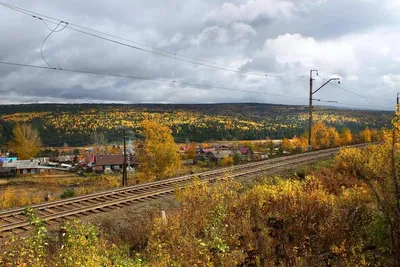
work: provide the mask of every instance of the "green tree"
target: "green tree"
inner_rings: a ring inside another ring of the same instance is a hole
[[[233,156],[233,161],[234,165],[238,165],[240,163],[241,159],[241,154],[237,152],[235,152]]]
[[[144,141],[138,143],[137,151],[139,151],[138,158],[141,171],[147,176],[152,179],[159,179],[171,176],[175,173],[176,169],[180,168],[181,164],[179,153],[176,145],[172,136],[172,131],[167,127],[145,119],[140,125],[142,129],[141,133],[145,137]]]
[[[34,129],[28,124],[18,124],[13,131],[13,137],[9,144],[9,149],[16,153],[20,159],[30,159],[35,156],[40,152],[41,140],[38,131]]]

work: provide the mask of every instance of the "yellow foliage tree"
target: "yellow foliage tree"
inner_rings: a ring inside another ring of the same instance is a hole
[[[193,160],[196,156],[197,155],[196,151],[196,147],[197,147],[196,143],[192,142],[187,152],[187,157],[188,159]]]
[[[350,129],[348,128],[344,128],[341,130],[340,137],[340,144],[343,145],[348,145],[352,143],[353,141],[353,137]]]
[[[289,139],[287,138],[283,138],[280,144],[280,148],[284,151],[292,151],[293,147],[293,145]]]
[[[371,138],[371,132],[367,126],[365,129],[365,130],[360,133],[360,141],[363,143],[370,143],[372,139]]]
[[[292,141],[292,143],[297,152],[302,152],[307,151],[308,142],[307,139],[302,136],[300,137],[294,137]]]
[[[175,173],[176,169],[180,168],[181,164],[179,153],[170,129],[167,127],[145,119],[140,125],[142,129],[141,134],[145,137],[144,141],[138,143],[137,147],[137,151],[139,151],[138,158],[141,171],[150,178],[149,180],[159,179],[171,176]]]
[[[332,127],[328,127],[324,124],[320,122],[313,125],[312,132],[312,145],[314,149],[323,149],[337,146],[339,143],[340,138],[338,133],[336,129]]]
[[[234,164],[234,161],[232,157],[226,157],[228,158],[224,158],[220,161],[219,165],[222,166],[230,166]]]
[[[20,159],[30,159],[35,156],[40,152],[41,140],[38,131],[34,129],[29,125],[24,124],[17,124],[13,131],[13,137],[9,144],[9,148],[17,154]]]

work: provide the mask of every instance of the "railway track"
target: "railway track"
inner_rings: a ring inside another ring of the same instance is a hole
[[[47,225],[51,225],[61,223],[62,221],[109,211],[117,208],[121,208],[173,193],[175,189],[187,187],[195,177],[199,178],[201,182],[209,182],[225,176],[236,178],[249,176],[272,169],[284,166],[312,161],[330,157],[338,152],[340,148],[335,148],[278,158],[264,161],[256,162],[204,172],[192,175],[188,175],[150,183],[125,187],[107,191],[57,201],[34,205],[32,207],[36,212],[38,216],[44,219]],[[4,238],[12,234],[20,234],[25,232],[31,230],[30,223],[24,215],[24,208],[19,208],[0,212],[0,239]],[[356,145],[353,147],[361,147],[366,145]]]

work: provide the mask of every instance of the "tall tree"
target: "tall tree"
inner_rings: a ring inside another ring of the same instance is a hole
[[[348,145],[352,143],[353,141],[353,139],[351,131],[349,128],[343,128],[340,133],[340,144],[343,145]]]
[[[105,136],[103,132],[97,131],[95,131],[93,135],[93,141],[96,146],[102,147],[107,145],[107,141]]]
[[[283,151],[287,151],[289,152],[293,150],[293,145],[291,141],[287,138],[283,138],[280,144],[280,149]]]
[[[39,134],[37,130],[33,129],[30,125],[26,124],[17,124],[13,131],[13,137],[9,144],[9,149],[16,153],[20,159],[30,159],[38,154],[40,151],[41,142]]]
[[[192,142],[190,145],[190,146],[187,152],[187,158],[191,160],[193,160],[196,156],[197,155],[196,150],[197,146],[196,143]]]
[[[306,138],[302,136],[298,137],[295,136],[292,141],[294,147],[297,153],[298,152],[302,152],[307,151],[308,143],[307,139]]]
[[[139,126],[142,128],[141,133],[144,137],[144,141],[138,143],[137,147],[139,164],[142,172],[151,179],[160,179],[174,175],[175,170],[179,168],[181,164],[179,153],[170,129],[166,126],[148,120],[144,120]]]
[[[328,127],[324,124],[320,122],[313,125],[312,132],[312,143],[313,149],[323,149],[337,146],[339,143],[339,135],[337,131],[334,127]]]
[[[371,132],[367,126],[365,129],[365,130],[360,133],[360,141],[363,143],[370,143],[371,141]]]
[[[98,153],[103,153],[106,151],[105,146],[107,145],[107,141],[105,136],[103,132],[97,131],[96,130],[93,134],[93,140],[95,148],[95,152]]]

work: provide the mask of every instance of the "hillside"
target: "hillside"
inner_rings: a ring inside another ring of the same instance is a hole
[[[308,107],[298,106],[263,104],[241,104],[102,104],[38,104],[16,105],[0,105],[0,145],[5,143],[10,139],[14,123],[28,122],[38,129],[45,145],[58,146],[67,143],[71,146],[89,144],[93,142],[92,136],[95,131],[105,132],[108,141],[113,142],[121,140],[121,136],[118,132],[121,127],[129,129],[129,136],[133,137],[138,122],[147,119],[166,124],[172,129],[176,141],[181,142],[188,141],[239,140],[252,140],[257,139],[291,137],[303,134],[307,128],[308,114]],[[353,132],[357,132],[366,127],[379,128],[389,125],[394,113],[387,111],[375,111],[340,109],[325,107],[314,107],[314,122],[322,121],[329,126],[334,126],[339,130],[344,127],[350,128]]]

